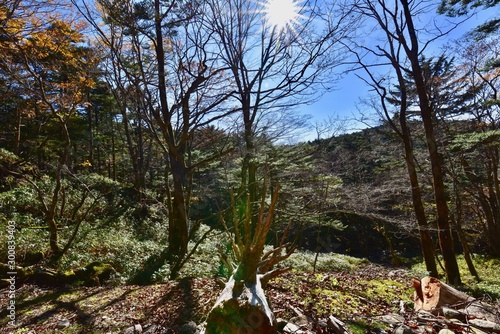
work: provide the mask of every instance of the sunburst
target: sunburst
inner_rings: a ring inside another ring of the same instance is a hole
[[[263,7],[262,11],[266,25],[270,26],[275,31],[279,34],[291,32],[295,32],[296,27],[300,25],[300,19],[303,17],[301,13],[303,7],[299,1],[295,0],[267,0],[260,3]]]

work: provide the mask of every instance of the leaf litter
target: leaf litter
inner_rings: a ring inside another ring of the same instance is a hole
[[[1,291],[0,304],[2,311],[0,315],[0,328],[7,328],[7,333],[24,333],[30,331],[37,333],[49,333],[59,331],[62,321],[69,322],[69,326],[65,329],[65,333],[121,333],[127,328],[139,323],[144,329],[153,328],[162,331],[176,333],[175,328],[190,321],[201,324],[222,289],[216,277],[185,278],[160,284],[142,286],[136,285],[92,287],[45,288],[32,285],[25,285],[16,290],[16,327],[8,329],[5,309],[7,301],[5,291]],[[369,327],[375,322],[378,316],[398,312],[401,302],[407,304],[411,302],[410,273],[405,270],[398,270],[370,264],[351,271],[311,273],[290,271],[270,282],[265,291],[277,317],[286,320],[297,316],[297,312],[303,313],[313,326],[312,331],[331,315],[347,323],[363,323]],[[316,332],[328,333],[317,328]]]

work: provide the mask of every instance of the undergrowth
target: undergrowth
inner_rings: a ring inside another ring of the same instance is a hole
[[[479,276],[479,280],[470,274],[466,263],[462,254],[457,256],[457,260],[462,280],[462,286],[459,288],[477,298],[484,297],[488,299],[495,300],[500,299],[500,271],[497,269],[500,268],[500,259],[483,255],[475,254],[473,257],[473,262],[477,271]],[[413,266],[411,269],[420,273],[425,273],[425,267],[424,263],[420,263]],[[443,280],[445,275],[441,267],[438,266],[438,273]]]

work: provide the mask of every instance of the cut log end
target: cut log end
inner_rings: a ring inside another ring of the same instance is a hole
[[[414,300],[414,308],[416,311],[421,310],[429,311],[438,307],[444,306],[463,305],[463,304],[474,300],[474,298],[460,291],[433,277],[423,277],[420,282],[414,279],[412,284],[415,290],[413,298]]]

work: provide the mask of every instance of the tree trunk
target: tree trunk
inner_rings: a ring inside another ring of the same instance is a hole
[[[88,125],[89,143],[88,141],[89,149],[88,147],[89,153],[89,160],[91,164],[90,169],[91,172],[94,172],[94,167],[95,169],[96,164],[94,160],[94,134],[93,121],[92,112],[94,108],[93,106],[89,106],[88,108],[87,106],[87,112],[88,120],[87,118]],[[90,98],[87,94],[87,98],[90,102]]]
[[[255,284],[238,280],[233,275],[227,283],[225,287],[208,316],[205,334],[232,334],[245,333],[268,334],[277,332],[277,325],[273,313],[270,308],[261,285],[260,278],[256,276],[253,280]]]
[[[58,243],[58,227],[56,221],[57,209],[57,205],[59,200],[59,196],[61,189],[61,172],[62,167],[60,163],[59,163],[56,169],[55,177],[56,179],[56,184],[53,191],[50,204],[47,206],[47,210],[45,213],[45,219],[48,226],[49,234],[49,245],[52,252],[52,259],[58,259],[61,253],[61,250]],[[43,197],[43,193],[39,193],[39,197]]]
[[[240,193],[248,195],[251,207],[251,212],[252,230],[254,230],[257,223],[257,213],[259,209],[257,204],[258,190],[256,179],[257,179],[257,169],[255,139],[255,135],[253,130],[254,124],[254,117],[255,113],[252,113],[252,109],[250,105],[250,98],[249,94],[241,94],[247,98],[242,103],[244,127],[245,153],[243,163],[241,177],[242,180]],[[243,196],[244,200],[248,199],[244,196]],[[253,238],[253,231],[251,236]]]
[[[128,152],[130,156],[130,160],[132,165],[134,177],[134,187],[137,191],[141,189],[140,178],[140,173],[138,165],[138,159],[131,133],[129,121],[126,108],[123,105],[120,110],[122,117],[122,122],[124,129],[127,145]]]
[[[169,254],[178,260],[182,260],[187,251],[188,239],[188,221],[185,196],[184,185],[186,170],[184,163],[183,155],[172,151],[172,149],[169,153],[170,170],[173,180],[173,189],[170,200],[171,202],[169,216],[169,233],[168,237],[169,245]],[[175,276],[177,273],[171,273]]]
[[[16,131],[14,145],[13,153],[17,155],[19,155],[20,151],[21,133],[22,121],[22,114],[18,107],[17,109],[16,107]]]
[[[492,195],[488,190],[488,195],[487,195],[481,182],[478,177],[469,164],[466,159],[462,158],[461,163],[466,175],[472,186],[472,190],[471,191],[476,199],[482,210],[484,217],[479,217],[480,221],[484,221],[483,227],[487,242],[492,252],[497,255],[500,255],[500,229],[496,233],[495,213],[490,204],[488,197]],[[492,173],[488,168],[487,173]]]
[[[109,176],[110,179],[111,177],[113,181],[116,181],[116,169],[117,171],[116,164],[116,154],[115,139],[114,122],[111,120],[110,124],[111,134],[112,151],[111,170],[112,171]]]
[[[489,245],[492,252],[500,256],[500,245],[499,238],[495,233],[494,228],[495,230],[495,219],[493,210],[487,197],[484,193],[483,187],[477,187],[477,195],[476,197],[481,206],[483,210],[485,219],[484,226],[484,231]]]
[[[453,284],[461,284],[460,274],[456,257],[449,219],[449,214],[444,183],[440,157],[434,135],[434,128],[432,122],[432,117],[430,108],[428,102],[425,101],[420,104],[429,154],[431,165],[433,180],[433,184],[436,208],[436,218],[438,229],[438,236],[446,272],[447,281]],[[425,86],[417,90],[422,90],[421,95],[425,94]]]
[[[428,224],[422,199],[421,191],[416,170],[414,161],[413,148],[409,131],[406,125],[406,118],[400,121],[403,131],[402,131],[405,150],[405,159],[411,186],[412,198],[413,205],[416,217],[423,257],[426,265],[426,269],[431,276],[436,277],[438,276],[436,261],[435,259],[434,244],[428,228]]]
[[[53,261],[57,261],[62,255],[61,249],[58,243],[58,229],[56,220],[57,214],[57,210],[60,198],[60,195],[63,190],[62,181],[62,177],[63,169],[69,165],[70,159],[71,139],[66,121],[63,117],[54,112],[58,121],[59,121],[65,138],[65,143],[63,151],[59,158],[55,172],[55,179],[56,183],[52,195],[50,204],[47,208],[46,215],[46,219],[49,230],[49,243],[52,253],[52,257]],[[43,193],[38,195],[43,197]]]
[[[137,178],[136,183],[138,187],[144,191],[146,187],[146,172],[144,154],[144,145],[143,126],[142,124],[143,122],[139,106],[136,106],[137,110],[137,124],[136,128],[137,134],[137,166],[138,172],[136,178]],[[141,97],[137,96],[137,100]]]
[[[405,51],[411,63],[412,73],[417,92],[421,114],[431,166],[436,209],[436,217],[438,228],[439,241],[445,266],[447,281],[456,284],[460,284],[461,280],[455,252],[449,220],[449,215],[440,156],[435,138],[432,112],[423,75],[423,71],[420,64],[418,41],[408,0],[401,0],[407,25],[407,29],[411,43],[411,47],[406,46]]]
[[[467,240],[466,236],[462,228],[463,215],[462,206],[462,202],[458,191],[455,186],[456,182],[454,181],[456,204],[456,212],[457,218],[455,223],[458,236],[460,242],[462,246],[464,257],[470,273],[473,276],[479,281],[479,275],[475,268]]]

